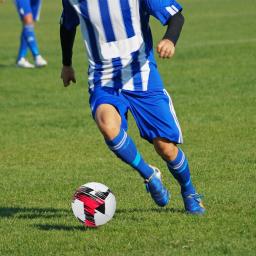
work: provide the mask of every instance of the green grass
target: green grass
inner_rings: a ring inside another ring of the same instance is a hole
[[[19,21],[11,0],[0,6],[1,37],[0,44],[0,241],[0,255],[150,255],[255,255],[256,251],[255,141],[256,51],[255,18],[256,6],[254,0],[179,1],[183,4],[186,23],[174,59],[169,61],[158,60],[160,70],[167,88],[172,96],[183,131],[185,142],[183,148],[189,159],[194,181],[199,191],[205,195],[206,215],[202,217],[184,215],[178,187],[167,171],[165,165],[147,142],[141,140],[134,122],[130,119],[129,131],[145,158],[163,170],[165,183],[172,191],[172,202],[164,209],[157,208],[144,190],[142,182],[133,170],[114,157],[105,145],[91,117],[88,102],[86,69],[87,64],[80,34],[76,41],[74,59],[78,84],[64,90],[59,78],[61,63],[58,29],[58,22],[61,10],[60,1],[44,0],[42,12],[42,18],[36,29],[42,54],[50,61],[47,69],[29,70],[18,69],[14,66],[20,29]],[[112,189],[117,199],[117,211],[114,218],[109,224],[97,229],[84,229],[71,214],[70,201],[73,192],[80,185],[90,181],[102,182]],[[165,30],[154,20],[152,26],[156,43]]]

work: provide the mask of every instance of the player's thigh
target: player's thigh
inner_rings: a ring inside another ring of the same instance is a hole
[[[122,128],[126,131],[128,127],[127,122],[127,113],[128,109],[127,102],[121,97],[117,91],[111,88],[98,88],[90,93],[90,104],[93,116],[96,122],[104,136],[108,133],[112,136],[118,131]],[[115,130],[113,133],[108,131]]]
[[[140,131],[140,135],[147,140],[152,143],[154,139],[159,138],[163,138],[167,140],[176,144],[182,143],[182,135],[180,126],[170,97],[168,93],[164,90],[158,90],[160,91],[146,92],[138,92],[140,93],[132,92],[124,93],[124,97],[126,97],[130,104],[130,109]]]
[[[109,104],[102,104],[97,107],[97,109],[95,115],[95,120],[101,132],[104,136],[106,138],[111,140],[117,136],[120,130],[121,122],[121,118],[118,112],[114,106]]]
[[[13,1],[15,2],[17,10],[22,21],[29,22],[30,16],[32,19],[33,22],[32,10],[31,7],[30,0],[17,0]]]
[[[38,21],[40,17],[41,5],[42,4],[41,0],[31,0],[31,8],[34,21]]]

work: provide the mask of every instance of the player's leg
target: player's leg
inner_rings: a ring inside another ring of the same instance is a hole
[[[35,59],[39,54],[39,50],[36,38],[34,27],[34,23],[32,13],[26,13],[28,14],[24,15],[22,19],[23,23],[23,35],[32,54]]]
[[[22,58],[24,58],[23,53],[25,52],[25,48],[29,47],[34,57],[39,54],[37,43],[35,38],[34,27],[33,17],[30,2],[30,0],[17,0],[15,1],[18,12],[22,22],[22,26],[21,45],[20,50],[18,57],[18,61]]]
[[[166,116],[169,116],[169,125],[171,129],[172,134],[168,136],[163,134],[163,136],[154,138],[153,143],[156,150],[161,157],[166,161],[168,168],[174,177],[178,182],[181,188],[181,192],[183,199],[185,208],[188,213],[197,214],[201,214],[205,212],[205,208],[203,207],[200,195],[196,193],[196,190],[192,182],[191,177],[188,161],[183,151],[178,147],[177,148],[177,143],[182,143],[182,137],[181,130],[174,108],[171,98],[168,93],[168,92],[164,90],[164,93],[168,100],[168,106],[163,103],[161,112]]]
[[[182,143],[182,136],[181,131],[173,106],[170,98],[166,91],[158,91],[156,92],[146,92],[144,93],[140,92],[137,96],[135,92],[124,93],[124,96],[128,98],[131,106],[131,110],[140,131],[141,136],[154,144],[156,150],[167,163],[168,168],[179,183],[181,187],[181,191],[184,201],[186,210],[192,213],[200,213],[205,210],[200,205],[200,201],[191,180],[188,162],[182,150],[175,145]],[[192,200],[186,199],[192,197]]]
[[[169,169],[173,175],[174,177],[179,183],[181,187],[181,193],[183,196],[187,196],[196,192],[191,179],[190,171],[187,159],[183,151],[179,148],[178,148],[176,144],[169,141],[169,140],[160,137],[153,139],[153,143],[155,148],[157,152],[166,162]]]
[[[118,112],[114,106],[109,104],[102,104],[96,109],[95,119],[99,129],[104,137],[107,145],[118,157],[128,164],[135,168],[144,179],[148,179],[154,172],[152,168],[144,161],[137,149],[133,141],[126,132],[121,126],[121,118]]]
[[[38,22],[40,18],[41,9],[42,1],[40,0],[31,0],[31,8],[34,22]]]
[[[33,68],[34,66],[26,60],[27,51],[28,47],[27,40],[24,33],[24,26],[22,26],[22,29],[20,37],[20,45],[18,54],[17,59],[17,66],[25,68]],[[15,2],[17,10],[21,19],[23,25],[23,19],[26,14],[29,14],[30,10],[29,6],[27,1],[16,0]],[[32,17],[27,17],[27,19],[31,18]]]
[[[23,49],[23,47],[28,47],[30,50],[35,60],[38,58],[40,59],[40,54],[35,34],[34,26],[34,22],[32,10],[30,0],[16,0],[16,5],[23,25],[22,34],[21,39],[22,37],[21,43],[21,47],[19,48]],[[23,55],[22,57],[22,53],[20,50],[20,53],[18,57],[18,64],[21,59],[24,59]],[[27,67],[26,65],[23,67]],[[25,40],[26,44],[24,42]]]
[[[27,42],[23,34],[23,29],[20,36],[20,45],[17,58],[17,64],[22,66],[23,64],[24,66],[29,68],[29,67],[33,68],[34,66],[27,61],[26,59],[28,47]]]
[[[169,201],[169,193],[162,184],[159,171],[155,168],[146,163],[137,149],[133,141],[130,136],[126,133],[127,125],[126,116],[128,108],[125,103],[120,101],[120,97],[116,95],[101,95],[107,93],[100,89],[101,93],[95,92],[91,95],[90,102],[95,120],[99,128],[105,139],[106,143],[113,153],[123,161],[131,166],[139,172],[139,173],[148,184],[148,188],[150,189],[151,195],[155,202],[160,206],[165,206]]]
[[[41,8],[41,0],[31,0],[31,6],[32,14],[34,22],[35,22],[39,21]],[[47,65],[48,64],[46,60],[45,60],[40,54],[35,57],[35,63],[36,67],[43,67]]]
[[[169,197],[168,192],[163,186],[160,177],[159,171],[155,168],[153,168],[146,163],[137,149],[133,141],[126,132],[121,126],[121,118],[115,107],[111,105],[107,104],[103,104],[98,107],[96,113],[95,120],[100,130],[103,135],[108,146],[116,155],[118,157],[138,171],[141,176],[147,181],[148,187],[155,202],[160,206],[165,206],[169,201]]]
[[[196,190],[192,182],[191,177],[188,161],[183,151],[179,148],[178,148],[176,144],[162,138],[155,138],[153,141],[154,146],[159,155],[166,161],[168,168],[176,180],[177,180],[181,187],[181,193],[183,198],[186,211],[193,214],[201,214],[205,212],[205,209],[202,204],[200,195],[196,193]]]

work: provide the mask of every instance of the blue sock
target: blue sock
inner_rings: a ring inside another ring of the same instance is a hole
[[[141,156],[132,140],[122,128],[119,133],[113,140],[109,141],[105,140],[110,149],[122,160],[126,163],[128,164],[138,171],[141,176],[145,179],[147,179],[153,174],[154,170],[145,162]]]
[[[24,35],[23,31],[22,31],[20,39],[20,46],[17,60],[19,60],[24,57],[26,57],[27,53],[28,46],[25,38]]]
[[[36,39],[34,30],[34,26],[32,25],[24,25],[23,30],[23,34],[29,48],[34,57],[37,57],[35,56],[39,55],[39,51]]]
[[[196,193],[195,189],[192,183],[190,175],[190,171],[189,167],[188,162],[185,155],[181,149],[179,149],[178,152],[176,159],[167,163],[167,165],[174,177],[179,183],[181,187],[181,192],[183,196],[187,196],[187,195]]]

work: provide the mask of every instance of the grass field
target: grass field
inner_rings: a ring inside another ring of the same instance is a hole
[[[105,145],[90,115],[87,90],[87,64],[80,34],[76,39],[74,58],[78,84],[66,89],[61,85],[60,74],[61,62],[59,40],[58,23],[61,10],[60,1],[44,0],[41,21],[36,28],[42,54],[50,61],[47,69],[27,70],[17,69],[14,64],[17,50],[20,25],[12,0],[0,5],[0,193],[0,255],[95,255],[256,255],[256,188],[255,143],[256,117],[255,113],[256,93],[256,49],[255,20],[256,7],[255,0],[179,1],[183,4],[186,23],[174,59],[169,61],[158,60],[160,70],[167,89],[171,93],[182,128],[185,142],[183,148],[189,159],[194,181],[199,191],[205,195],[204,201],[208,212],[204,217],[189,216],[184,213],[178,187],[161,160],[155,153],[151,145],[140,139],[137,128],[130,117],[129,131],[146,160],[160,168],[164,174],[164,181],[173,193],[171,203],[164,209],[157,208],[145,191],[137,173],[114,157]],[[70,205],[71,195],[78,186],[90,181],[102,182],[112,189],[117,199],[117,213],[109,224],[97,229],[84,229],[73,216]],[[154,20],[152,26],[156,43],[165,30]]]

